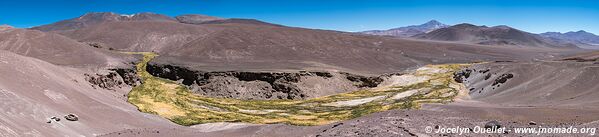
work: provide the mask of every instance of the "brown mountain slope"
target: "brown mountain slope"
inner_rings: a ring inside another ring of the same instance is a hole
[[[44,31],[65,31],[83,28],[100,24],[108,22],[129,21],[155,21],[172,22],[176,22],[176,20],[170,17],[158,14],[151,13],[145,12],[147,13],[141,13],[130,15],[123,15],[110,12],[91,12],[93,13],[88,13],[79,17],[71,19],[60,21],[52,24],[35,27],[31,28],[34,29]]]
[[[489,47],[420,40],[411,40],[358,35],[343,32],[296,28],[270,24],[257,21],[228,19],[212,21],[196,25],[173,22],[155,21],[116,21],[87,26],[69,31],[56,31],[59,33],[79,41],[100,43],[104,46],[127,51],[154,51],[161,55],[153,62],[161,64],[176,64],[204,70],[216,71],[221,70],[321,70],[348,71],[378,74],[392,72],[431,63],[449,63],[491,60],[508,60],[542,58],[551,56],[560,51],[553,49],[536,48],[530,49],[514,49],[499,47]]]
[[[68,37],[75,39],[79,41],[99,43],[101,45],[105,47],[109,47],[120,50],[131,51],[153,51],[158,52],[185,44],[192,40],[199,39],[215,31],[211,29],[200,25],[182,24],[184,23],[153,21],[155,22],[146,21],[144,22],[110,22],[74,30],[72,31],[59,31],[59,33]]]
[[[434,31],[427,33],[414,36],[415,38],[424,39],[445,41],[449,41],[462,42],[486,45],[516,45],[520,46],[541,47],[560,47],[560,45],[546,40],[542,37],[535,34],[530,33],[519,30],[506,26],[493,26],[495,27],[477,26],[473,25],[464,23],[445,28],[438,29]]]
[[[467,62],[489,60],[510,60],[540,58],[545,55],[539,55],[537,51],[556,52],[549,49],[515,49],[496,47],[489,47],[450,43],[412,40],[383,38],[374,36],[353,35],[339,32],[296,28],[229,23],[231,24],[202,25],[209,28],[216,28],[217,31],[207,36],[190,42],[180,47],[175,46],[164,51],[156,61],[158,63],[171,64],[185,64],[193,68],[200,68],[206,70],[262,70],[266,69],[285,70],[319,69],[379,73],[396,72],[400,70],[421,65],[436,63]]]
[[[33,30],[19,29],[6,27],[0,30],[0,50],[5,50],[19,54],[44,60],[55,64],[64,65],[116,65],[122,62],[124,56],[99,50],[82,43],[80,43],[64,36],[60,35]]]

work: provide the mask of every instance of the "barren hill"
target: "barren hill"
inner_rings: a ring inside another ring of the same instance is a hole
[[[126,59],[124,56],[96,49],[91,47],[86,44],[81,43],[61,35],[43,32],[35,30],[19,29],[8,27],[4,27],[0,29],[0,50],[7,50],[15,53],[40,59],[56,64],[63,65],[116,65]]]
[[[536,34],[526,32],[506,26],[493,26],[495,27],[478,26],[464,23],[445,28],[438,29],[434,31],[424,34],[414,36],[414,38],[447,41],[461,42],[485,45],[512,45],[534,47],[564,47],[564,46],[551,42]]]

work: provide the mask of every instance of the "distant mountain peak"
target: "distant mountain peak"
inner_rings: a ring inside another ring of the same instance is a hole
[[[401,37],[410,37],[418,34],[425,33],[441,28],[449,27],[449,26],[440,22],[436,20],[431,20],[423,24],[417,25],[412,25],[403,27],[388,29],[390,30],[377,30],[365,31],[359,33],[374,35],[383,35]]]
[[[439,24],[443,24],[438,21],[434,19],[433,19],[424,24],[432,23]]]
[[[446,25],[436,20],[431,20],[427,22],[421,25]]]
[[[7,25],[3,24],[5,25],[0,25],[0,30],[4,30],[11,29],[14,27]]]
[[[448,25],[442,23],[436,20],[433,20],[429,21],[423,24],[422,24],[418,26],[423,27],[430,28],[429,32],[430,31],[431,31],[435,29],[441,28],[448,27]]]

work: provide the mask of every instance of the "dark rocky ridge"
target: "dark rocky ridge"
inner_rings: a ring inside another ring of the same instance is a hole
[[[364,76],[342,72],[338,73],[309,71],[289,72],[260,72],[238,71],[214,71],[212,72],[192,70],[185,67],[170,65],[155,64],[149,63],[146,70],[151,74],[155,76],[176,81],[186,86],[194,92],[198,94],[214,97],[246,99],[304,99],[328,95],[336,93],[358,90],[362,88],[369,88],[378,86],[384,79],[382,77],[372,77]]]

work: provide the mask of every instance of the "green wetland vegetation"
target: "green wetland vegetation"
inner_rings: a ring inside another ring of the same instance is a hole
[[[394,76],[390,78],[392,82],[386,86],[303,100],[246,100],[208,97],[194,94],[184,86],[173,81],[152,76],[146,70],[147,63],[158,55],[152,53],[145,52],[128,54],[144,54],[143,60],[137,64],[137,74],[143,81],[141,85],[134,87],[128,96],[128,101],[137,107],[142,112],[155,114],[168,119],[178,124],[188,126],[198,124],[220,122],[239,122],[261,124],[281,123],[306,126],[315,125],[321,125],[359,117],[369,114],[394,109],[418,109],[422,103],[447,103],[452,101],[465,89],[462,84],[453,81],[453,73],[468,64],[430,65],[401,76]]]

